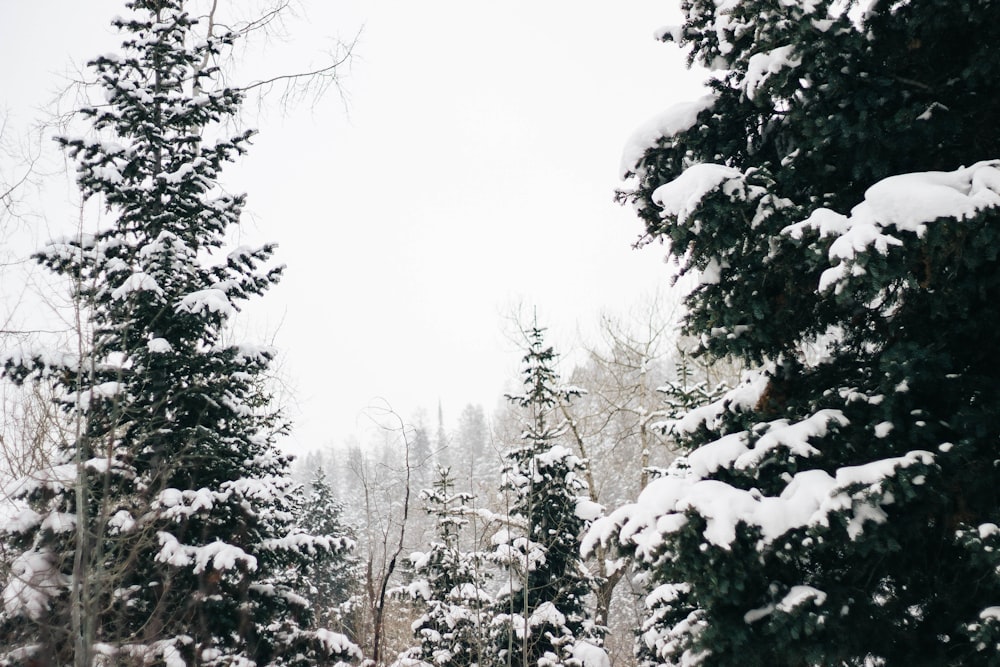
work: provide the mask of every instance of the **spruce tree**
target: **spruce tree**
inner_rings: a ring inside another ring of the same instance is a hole
[[[686,328],[710,355],[737,357],[760,369],[721,400],[690,411],[675,425],[689,452],[632,504],[610,515],[588,538],[614,540],[632,554],[652,587],[640,647],[644,664],[765,665],[1000,665],[1000,519],[997,444],[1000,439],[1000,365],[996,361],[1000,292],[997,251],[1000,234],[1000,98],[995,94],[1000,3],[984,0],[835,1],[831,0],[685,0],[685,23],[662,36],[687,48],[691,62],[712,69],[707,97],[675,108],[639,134],[626,152],[627,192],[647,230],[641,242],[663,241],[684,270],[701,272],[701,284],[688,296]]]
[[[268,268],[274,246],[225,248],[226,235],[238,225],[245,197],[223,193],[217,182],[223,165],[244,153],[252,131],[225,136],[243,97],[238,89],[224,87],[214,63],[237,36],[204,34],[181,0],[134,0],[113,24],[125,35],[120,53],[99,56],[90,63],[105,101],[81,111],[92,127],[87,136],[58,139],[78,168],[77,180],[84,199],[97,199],[110,214],[97,231],[51,244],[37,256],[41,263],[70,282],[83,325],[75,355],[22,353],[4,362],[8,378],[49,382],[77,430],[59,449],[52,465],[23,480],[16,493],[23,509],[2,528],[13,563],[5,582],[0,629],[0,663],[15,665],[167,664],[172,665],[325,665],[357,651],[340,635],[311,629],[309,604],[298,592],[302,574],[315,554],[332,547],[329,538],[309,536],[293,525],[300,501],[275,438],[287,430],[285,421],[271,406],[264,380],[274,353],[270,348],[228,343],[227,325],[242,303],[261,294],[280,277],[281,267]]]
[[[582,475],[586,463],[558,442],[568,429],[564,419],[553,419],[557,407],[582,392],[578,388],[560,386],[554,366],[556,352],[544,342],[544,330],[536,326],[526,333],[529,347],[523,359],[524,394],[507,396],[524,413],[522,440],[506,453],[501,489],[510,504],[506,527],[494,537],[494,560],[508,571],[500,577],[504,584],[496,596],[493,612],[493,639],[500,665],[524,666],[573,664],[601,643],[600,632],[587,620],[584,600],[590,589],[589,577],[580,557],[580,541],[585,525],[576,508],[587,491]]]
[[[437,539],[430,544],[428,551],[411,554],[415,580],[405,588],[423,605],[423,613],[413,624],[414,634],[420,643],[401,655],[404,664],[414,661],[442,667],[468,667],[486,664],[487,642],[485,622],[490,598],[484,588],[486,579],[485,554],[461,549],[462,530],[469,524],[465,514],[472,494],[454,492],[455,483],[448,468],[440,467],[433,488],[420,491],[426,511],[437,519]]]
[[[343,610],[349,600],[361,590],[359,584],[363,577],[359,558],[354,553],[356,546],[353,528],[344,521],[344,504],[336,498],[323,467],[315,468],[300,515],[299,525],[306,534],[327,537],[330,541],[331,549],[320,553],[308,570],[308,598],[314,611],[315,623],[321,627],[344,626]]]

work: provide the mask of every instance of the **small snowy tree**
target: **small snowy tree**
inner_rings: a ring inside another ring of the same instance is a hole
[[[263,381],[274,352],[268,348],[227,343],[227,325],[242,302],[261,294],[280,277],[281,267],[267,268],[274,246],[223,250],[226,234],[238,225],[245,197],[223,194],[217,180],[222,166],[245,151],[251,131],[226,137],[225,128],[239,108],[241,91],[221,86],[219,70],[211,64],[235,39],[235,34],[205,34],[180,0],[133,0],[127,15],[112,22],[124,35],[121,54],[102,55],[90,63],[104,94],[102,104],[81,110],[93,127],[89,135],[58,140],[78,165],[78,183],[85,199],[97,199],[111,214],[97,232],[50,244],[38,257],[47,268],[70,281],[83,325],[75,355],[24,353],[5,360],[6,374],[18,381],[37,379],[50,385],[77,428],[58,448],[53,464],[24,479],[16,491],[23,510],[2,528],[7,548],[16,555],[3,589],[0,663],[91,666],[95,664],[313,665],[357,653],[342,636],[310,628],[310,606],[298,592],[302,574],[315,553],[331,548],[330,538],[309,536],[293,525],[299,498],[275,439],[287,426],[270,405]]]
[[[580,557],[580,540],[585,523],[576,510],[587,488],[581,476],[586,463],[557,441],[566,433],[565,419],[554,420],[557,408],[581,391],[560,386],[553,366],[556,356],[552,348],[545,345],[544,330],[536,326],[527,332],[528,346],[523,369],[525,393],[508,398],[525,413],[522,441],[506,454],[501,490],[511,500],[505,528],[494,537],[494,560],[509,571],[494,603],[493,637],[500,664],[528,666],[566,664],[600,643],[600,634],[586,618],[585,599],[590,589],[588,575]]]
[[[344,628],[343,609],[350,599],[360,591],[360,582],[363,576],[360,560],[353,552],[356,547],[352,528],[344,522],[344,504],[335,497],[324,468],[320,467],[315,469],[300,515],[299,525],[307,534],[329,538],[331,548],[318,554],[308,571],[308,598],[314,610],[316,626]]]
[[[411,554],[415,580],[405,588],[425,605],[424,612],[412,627],[420,644],[401,655],[404,665],[409,661],[417,661],[441,667],[466,667],[484,664],[487,640],[484,620],[491,599],[485,590],[485,553],[464,551],[461,547],[462,532],[469,522],[464,516],[472,494],[454,492],[454,482],[448,468],[439,468],[437,480],[432,488],[420,492],[428,513],[437,518],[437,540],[431,543],[429,551]]]
[[[684,24],[663,34],[688,49],[690,61],[714,70],[705,98],[677,107],[636,135],[625,154],[629,199],[646,225],[645,241],[662,240],[686,272],[701,272],[701,285],[689,296],[686,327],[712,355],[733,355],[760,369],[718,401],[693,409],[674,424],[689,452],[630,504],[602,521],[587,541],[612,540],[633,555],[650,585],[650,611],[640,641],[644,665],[983,665],[1000,663],[1000,572],[997,444],[1000,435],[997,351],[1000,217],[1000,136],[992,130],[1000,116],[995,49],[1000,3],[973,0],[686,0]]]

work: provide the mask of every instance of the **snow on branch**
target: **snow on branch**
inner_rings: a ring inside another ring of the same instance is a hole
[[[621,157],[619,170],[621,178],[626,178],[637,169],[647,151],[663,139],[673,137],[694,127],[700,113],[712,107],[717,99],[717,95],[712,93],[693,101],[678,103],[644,123],[636,129],[627,141]]]
[[[818,287],[821,292],[834,287],[836,294],[844,289],[845,281],[850,275],[864,274],[864,269],[855,263],[857,256],[873,251],[886,255],[891,247],[903,245],[901,239],[892,233],[911,233],[922,238],[929,224],[941,219],[960,220],[971,219],[986,209],[1000,206],[1000,160],[981,161],[969,167],[949,172],[919,172],[895,175],[879,181],[867,190],[863,202],[852,209],[850,215],[843,215],[829,209],[820,208],[804,221],[787,226],[782,233],[794,239],[800,239],[806,231],[817,231],[821,238],[833,238],[827,254],[834,266],[822,273]]]
[[[700,478],[682,470],[672,469],[672,475],[655,480],[646,487],[637,500],[596,521],[583,542],[583,551],[590,554],[600,544],[615,542],[626,548],[634,549],[637,557],[649,561],[657,559],[666,535],[679,531],[687,525],[689,514],[699,515],[707,522],[702,536],[709,543],[728,550],[736,538],[737,528],[740,524],[759,528],[762,544],[770,544],[793,529],[811,526],[829,526],[831,514],[843,512],[846,518],[846,530],[851,540],[863,534],[865,522],[883,523],[888,516],[882,507],[894,501],[885,483],[901,471],[912,467],[934,465],[934,455],[925,451],[912,451],[903,456],[878,460],[867,464],[840,468],[833,476],[822,470],[807,470],[790,477],[787,484],[778,496],[765,496],[756,489],[743,490],[717,480]],[[919,475],[912,483],[919,483]]]

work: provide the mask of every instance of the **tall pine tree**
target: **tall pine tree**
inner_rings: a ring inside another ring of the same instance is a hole
[[[556,356],[552,347],[545,345],[544,330],[536,326],[527,332],[528,348],[523,360],[524,393],[507,397],[524,412],[522,440],[506,454],[501,490],[509,500],[508,526],[495,536],[494,560],[508,571],[500,578],[504,583],[495,600],[493,615],[494,644],[500,664],[527,667],[560,664],[579,664],[601,644],[600,633],[587,621],[584,600],[589,591],[589,577],[580,557],[580,541],[585,524],[576,509],[587,490],[582,474],[585,463],[557,441],[568,430],[564,419],[554,419],[558,406],[581,393],[579,389],[560,386],[554,364]]]
[[[83,321],[76,355],[22,354],[5,361],[7,377],[50,383],[76,427],[75,436],[58,448],[53,465],[24,480],[17,492],[23,509],[3,530],[7,548],[16,555],[3,591],[0,663],[91,666],[100,655],[107,664],[290,665],[327,664],[356,651],[342,636],[309,628],[309,604],[297,593],[302,573],[315,554],[331,547],[329,538],[311,536],[295,528],[293,519],[299,501],[275,439],[287,426],[271,406],[264,379],[274,352],[268,348],[227,343],[227,324],[243,302],[262,293],[280,277],[281,268],[267,268],[274,246],[224,249],[225,237],[238,224],[245,197],[225,194],[217,183],[222,166],[244,152],[252,132],[224,135],[242,100],[240,90],[222,86],[214,61],[232,44],[235,34],[206,35],[179,0],[133,0],[127,15],[112,22],[124,35],[121,53],[100,56],[90,63],[106,101],[82,111],[93,128],[87,136],[58,139],[78,166],[78,184],[85,199],[97,199],[111,215],[95,233],[53,243],[37,256],[45,266],[74,285],[73,295]]]
[[[413,624],[414,632],[420,643],[401,655],[399,664],[427,664],[439,667],[470,667],[487,664],[492,652],[487,645],[487,630],[488,606],[491,601],[484,587],[487,577],[484,553],[462,550],[461,540],[463,529],[470,523],[465,516],[472,494],[455,492],[455,482],[448,468],[440,467],[433,488],[420,491],[426,511],[437,518],[437,539],[430,544],[428,551],[411,554],[415,580],[405,588],[422,604],[423,613]]]
[[[613,540],[632,553],[653,587],[640,647],[645,664],[764,665],[1000,665],[1000,509],[997,443],[1000,439],[1000,365],[993,359],[999,348],[1000,162],[1000,100],[995,93],[1000,4],[989,0],[685,0],[685,24],[665,32],[664,39],[680,41],[694,63],[713,69],[706,98],[677,107],[644,130],[626,152],[627,193],[646,226],[645,241],[661,240],[686,271],[700,271],[702,284],[689,296],[686,327],[711,355],[734,355],[762,369],[718,402],[695,409],[675,424],[690,452],[638,499],[603,521],[589,538]]]

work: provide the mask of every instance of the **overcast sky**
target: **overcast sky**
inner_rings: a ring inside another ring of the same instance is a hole
[[[365,421],[359,414],[374,400],[383,398],[409,420],[422,405],[433,422],[440,400],[449,427],[466,402],[483,403],[488,412],[517,373],[520,353],[506,335],[508,315],[520,304],[550,329],[553,342],[567,348],[605,312],[620,313],[670,282],[661,248],[631,249],[642,228],[632,212],[613,203],[622,146],[636,126],[671,104],[698,96],[700,76],[685,72],[680,51],[652,39],[657,27],[680,20],[675,6],[658,0],[586,1],[301,0],[298,18],[285,24],[289,40],[249,45],[245,59],[252,78],[317,65],[334,39],[350,40],[360,31],[351,67],[343,71],[344,100],[334,90],[322,99],[278,109],[276,95],[248,108],[247,122],[261,130],[243,163],[226,172],[227,185],[250,194],[244,242],[276,241],[288,276],[252,313],[251,337],[270,337],[283,353],[281,372],[295,393],[288,404],[297,429],[290,445],[301,451],[343,439]],[[124,5],[114,0],[5,0],[0,26],[0,109],[7,113],[6,141],[40,118],[73,64],[115,47],[118,40],[108,22]],[[63,224],[72,187],[48,194],[34,232],[40,240]]]

